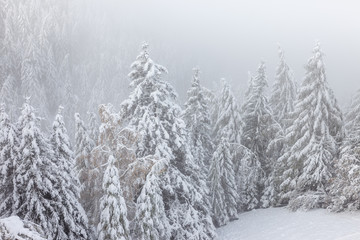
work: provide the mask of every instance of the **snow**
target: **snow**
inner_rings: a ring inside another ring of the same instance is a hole
[[[11,216],[11,217],[0,219],[0,225],[3,225],[8,232],[9,232],[10,236],[15,238],[19,240],[26,239],[30,239],[28,238],[41,240],[45,238],[42,238],[38,233],[27,228],[25,228],[24,224],[19,217],[15,216]]]
[[[292,212],[285,208],[271,208],[267,209],[259,209],[244,213],[239,215],[239,220],[232,222],[225,226],[218,229],[217,232],[219,236],[216,240],[262,240],[266,239],[277,240],[356,240],[360,239],[360,212],[355,212],[333,213],[323,209],[318,209],[305,212]]]

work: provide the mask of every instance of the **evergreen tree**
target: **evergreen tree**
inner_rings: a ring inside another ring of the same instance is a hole
[[[127,209],[124,198],[123,198],[119,180],[119,175],[118,170],[115,165],[115,160],[112,154],[109,158],[108,165],[105,171],[103,179],[103,186],[104,194],[101,200],[100,210],[101,208],[100,221],[98,227],[99,240],[124,240],[128,239],[129,229],[128,231]]]
[[[55,239],[87,239],[87,218],[83,209],[79,202],[80,194],[80,184],[74,170],[75,163],[73,158],[73,154],[63,119],[62,112],[63,107],[59,107],[59,111],[55,118],[53,125],[53,130],[51,134],[50,141],[54,154],[55,160],[59,170],[59,179],[57,187],[62,200],[61,204],[59,204],[57,210],[59,213],[60,217],[58,225],[58,231]]]
[[[259,182],[259,190],[264,189],[263,193],[266,193],[266,197],[262,199],[262,205],[267,207],[268,198],[272,198],[273,196],[269,196],[269,188],[273,188],[272,181],[266,181],[272,174],[274,170],[273,168],[274,164],[271,157],[268,156],[268,148],[271,141],[281,129],[281,128],[274,119],[265,94],[265,89],[267,86],[267,79],[265,71],[265,65],[262,61],[257,71],[257,75],[251,80],[251,84],[249,87],[246,100],[243,107],[243,117],[244,125],[242,139],[242,144],[248,148],[252,152],[253,152],[260,163],[263,174]]]
[[[294,103],[296,96],[296,86],[294,81],[292,72],[285,60],[284,54],[283,50],[279,46],[279,54],[280,62],[277,68],[276,72],[275,81],[273,86],[272,93],[270,100],[270,104],[273,112],[274,119],[284,127],[286,122],[289,117],[289,113],[294,112]]]
[[[358,90],[345,117],[345,123],[346,137],[341,148],[340,157],[335,160],[335,174],[330,188],[330,192],[332,199],[332,203],[330,206],[331,211],[342,211],[346,209],[352,210],[356,210],[360,209],[360,199],[358,195],[360,178],[360,138],[360,121],[359,117],[360,109],[360,91]]]
[[[187,134],[185,128],[185,124],[180,117],[181,110],[179,106],[175,103],[176,95],[171,85],[161,78],[162,73],[166,72],[165,68],[154,63],[149,57],[147,49],[147,44],[145,44],[140,54],[135,62],[131,66],[132,70],[129,75],[132,80],[131,86],[135,88],[128,100],[125,100],[122,105],[122,114],[132,128],[140,134],[141,138],[138,142],[137,147],[137,157],[145,157],[151,155],[160,158],[164,158],[170,161],[166,176],[170,179],[168,186],[162,186],[162,197],[166,210],[166,214],[173,230],[171,234],[173,239],[185,239],[191,237],[197,239],[209,238],[214,237],[214,232],[209,212],[210,212],[209,204],[206,199],[207,191],[205,181],[197,172],[201,170],[194,161],[187,143]],[[191,222],[187,221],[189,214],[197,215],[197,219],[192,218]]]
[[[212,142],[210,134],[210,129],[211,125],[209,113],[209,107],[203,90],[200,84],[199,78],[200,70],[196,68],[194,69],[194,73],[192,85],[188,92],[188,100],[185,104],[185,109],[183,113],[183,118],[186,124],[186,128],[189,132],[189,137],[192,155],[199,166],[203,169],[205,174],[207,170],[208,162],[210,158],[212,153]]]
[[[15,210],[12,214],[18,215],[21,218],[35,223],[48,230],[47,235],[49,239],[55,239],[59,228],[59,220],[61,217],[57,207],[62,201],[62,197],[57,189],[58,181],[58,175],[60,170],[54,160],[54,153],[51,148],[51,146],[45,138],[38,127],[38,118],[36,118],[33,107],[29,103],[29,97],[24,104],[18,124],[20,132],[19,159],[22,159],[18,163],[16,167],[15,177],[16,181],[16,189]]]
[[[166,177],[169,161],[165,159],[160,159],[152,166],[151,170],[146,177],[145,183],[137,200],[136,213],[134,221],[135,225],[135,238],[141,240],[169,239],[171,236],[171,226],[166,214],[165,206],[163,201],[162,190],[162,186],[166,186],[169,179]]]
[[[228,83],[223,78],[222,80],[223,86],[221,94],[221,98],[219,100],[219,107],[218,116],[214,128],[213,137],[219,141],[224,134],[228,135],[229,143],[232,144],[240,144],[243,123],[240,114],[240,109]]]
[[[19,140],[19,134],[16,127],[12,124],[8,116],[5,112],[5,105],[0,103],[0,190],[0,202],[1,200],[0,209],[0,216],[9,216],[15,212],[15,203],[17,199],[17,192],[15,174],[16,168],[18,164],[19,160],[18,150]]]
[[[334,160],[338,153],[338,145],[343,135],[342,126],[342,116],[332,91],[328,86],[323,59],[323,54],[318,43],[313,51],[314,56],[310,58],[306,66],[306,75],[299,92],[295,106],[295,110],[294,114],[295,118],[293,124],[287,129],[285,142],[288,144],[285,152],[279,160],[279,162],[286,166],[282,174],[281,193],[282,201],[293,200],[293,208],[303,207],[304,204],[313,207],[317,204],[315,203],[310,203],[312,198],[312,192],[316,191],[324,193],[333,174]],[[307,193],[309,193],[307,200],[303,198],[296,199],[297,195]]]
[[[212,159],[209,177],[211,198],[211,202],[213,210],[214,216],[214,221],[217,226],[224,225],[228,220],[232,220],[236,218],[237,210],[237,202],[238,198],[237,189],[235,178],[234,168],[231,154],[230,153],[230,146],[226,137],[222,137],[222,138],[214,154]]]

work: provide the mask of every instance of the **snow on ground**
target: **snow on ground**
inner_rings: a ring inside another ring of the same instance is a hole
[[[291,212],[284,208],[270,208],[268,209],[259,209],[244,213],[239,215],[239,220],[231,222],[225,226],[218,229],[217,232],[219,236],[217,240],[360,240],[360,212],[332,213],[323,209],[312,210],[307,212]]]

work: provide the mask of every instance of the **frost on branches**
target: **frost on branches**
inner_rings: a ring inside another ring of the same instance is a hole
[[[313,196],[321,194],[324,195],[329,182],[334,172],[334,159],[338,154],[338,145],[341,140],[343,134],[342,125],[342,116],[333,93],[327,84],[325,69],[323,61],[323,54],[318,43],[313,51],[314,56],[310,58],[306,66],[306,75],[299,92],[295,106],[295,110],[294,114],[295,118],[293,123],[286,131],[286,136],[287,150],[279,160],[285,166],[282,176],[281,191],[280,195],[285,202],[289,199],[294,201],[297,206],[301,206],[296,199],[299,195],[306,193],[313,193]],[[303,203],[311,206],[315,204]]]
[[[155,63],[149,58],[148,49],[148,45],[144,44],[140,54],[131,66],[132,70],[129,75],[130,79],[132,80],[131,85],[134,89],[128,100],[125,100],[122,105],[122,115],[128,122],[130,127],[134,129],[139,135],[140,139],[137,144],[136,154],[139,159],[151,155],[157,158],[169,160],[169,166],[166,173],[167,179],[167,185],[162,186],[161,199],[165,207],[166,217],[171,226],[171,237],[175,239],[186,239],[190,237],[197,239],[211,238],[215,236],[213,224],[211,223],[209,203],[206,198],[207,192],[205,181],[198,173],[199,167],[194,160],[190,151],[186,129],[186,125],[180,117],[181,111],[180,107],[176,103],[176,94],[171,85],[162,79],[162,74],[167,72],[165,68]],[[141,228],[136,231],[142,231]]]

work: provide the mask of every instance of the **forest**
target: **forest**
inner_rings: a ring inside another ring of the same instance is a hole
[[[360,210],[360,119],[360,91],[356,92],[349,107],[341,108],[327,79],[326,58],[320,43],[316,42],[304,65],[305,74],[301,81],[296,81],[282,48],[278,46],[278,60],[273,84],[269,85],[267,63],[260,59],[255,73],[249,73],[246,91],[241,95],[231,82],[222,77],[213,90],[203,85],[203,72],[195,65],[184,102],[180,101],[175,86],[165,78],[172,72],[151,56],[155,50],[147,42],[126,44],[104,44],[106,31],[93,23],[90,9],[79,16],[77,2],[50,0],[0,0],[0,239],[47,239],[66,240],[97,239],[101,240],[214,239],[218,236],[215,230],[239,218],[239,214],[254,209],[285,206],[292,211],[322,208],[335,212]],[[91,27],[104,33],[93,34],[85,29]],[[12,223],[19,227],[17,234],[9,227]]]

